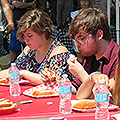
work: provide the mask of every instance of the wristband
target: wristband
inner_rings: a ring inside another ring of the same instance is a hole
[[[97,74],[101,74],[101,72],[94,72],[89,75],[89,79],[93,82],[94,82],[93,79],[93,75]]]

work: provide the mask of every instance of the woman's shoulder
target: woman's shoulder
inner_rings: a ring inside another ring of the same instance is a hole
[[[68,49],[63,45],[57,41],[54,42],[55,45],[51,52],[50,57],[48,58],[50,58],[55,55],[68,52]]]

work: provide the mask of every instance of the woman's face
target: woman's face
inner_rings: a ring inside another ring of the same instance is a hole
[[[87,9],[88,8],[90,3],[89,0],[80,0],[80,2],[82,9]]]
[[[44,43],[43,36],[42,38],[43,34],[39,35],[30,28],[28,28],[23,34],[23,36],[24,40],[27,45],[27,47],[28,45],[31,50],[35,50],[39,48],[43,43],[44,45],[43,41]]]

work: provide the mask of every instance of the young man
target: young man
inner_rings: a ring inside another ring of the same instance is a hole
[[[75,45],[79,48],[78,49],[85,58],[83,66],[81,64],[80,65],[76,59],[75,59],[74,63],[69,60],[68,59],[69,68],[70,72],[78,78],[80,78],[73,81],[72,80],[72,84],[76,87],[77,90],[79,86],[80,86],[79,81],[83,82],[88,78],[90,73],[97,71],[98,71],[104,74],[108,75],[109,78],[113,78],[115,75],[116,62],[119,49],[120,48],[118,44],[117,44],[111,39],[110,34],[110,29],[108,23],[108,18],[106,14],[102,13],[99,9],[94,8],[90,8],[86,9],[77,15],[72,21],[69,30],[70,34],[70,38],[74,40],[75,41]]]

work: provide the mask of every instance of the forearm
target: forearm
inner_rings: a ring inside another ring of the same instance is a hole
[[[89,75],[84,69],[84,68],[81,69],[77,71],[76,69],[76,75],[75,75],[79,80],[80,78],[81,82],[87,81],[86,80],[89,76]]]
[[[35,84],[40,84],[44,83],[40,78],[40,74],[35,73],[25,70],[21,70],[20,72],[20,76],[25,78],[27,80]]]
[[[59,27],[61,19],[61,15],[60,12],[57,12],[57,24]]]
[[[0,71],[0,77],[3,78],[7,78],[5,77],[9,75],[9,74],[8,70],[9,72],[9,69],[5,69],[5,70]]]
[[[12,3],[14,6],[15,7],[21,9],[31,7],[33,6],[33,3],[32,2],[28,3],[21,2],[17,1],[13,1]]]
[[[13,24],[13,16],[12,11],[10,7],[8,2],[6,1],[8,0],[1,0],[2,7],[5,15],[8,22],[8,24]]]
[[[89,76],[89,75],[85,70],[81,64],[76,60],[73,62],[71,62],[68,58],[68,61],[67,61],[69,65],[69,69],[72,74],[77,78],[81,80],[81,82],[84,82]]]
[[[89,76],[88,79],[85,80],[81,85],[78,90],[76,94],[76,98],[79,99],[86,99],[90,97],[92,93],[92,90],[94,86],[94,82],[90,81]]]
[[[61,19],[61,12],[63,7],[61,5],[57,5],[57,25],[60,25]]]

